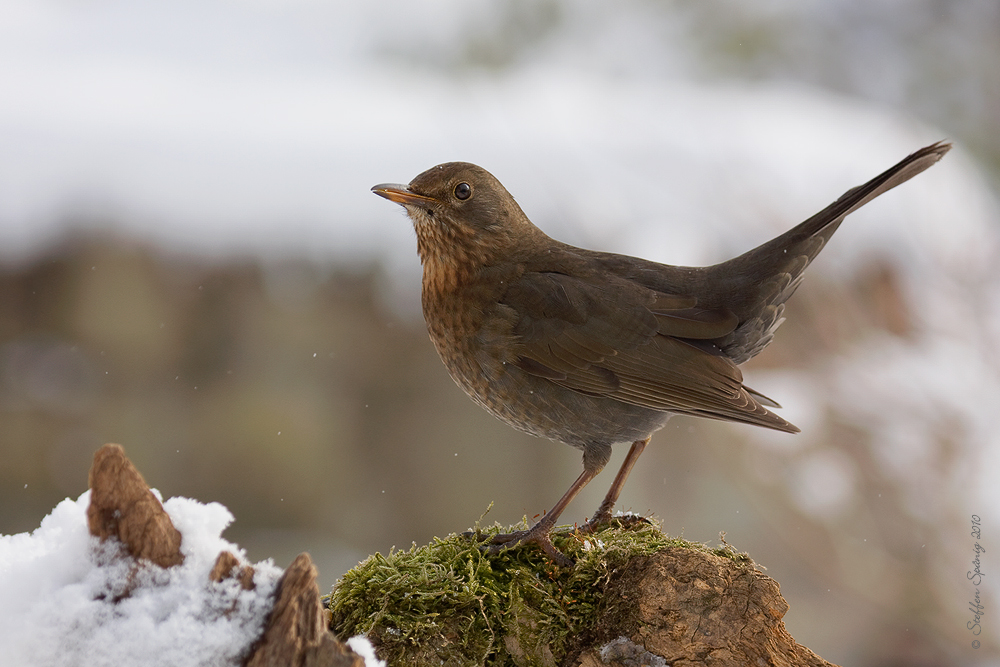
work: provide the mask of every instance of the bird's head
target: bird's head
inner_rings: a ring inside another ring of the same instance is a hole
[[[543,234],[527,218],[512,196],[492,174],[471,163],[451,162],[438,165],[420,174],[407,185],[383,184],[372,187],[373,192],[404,207],[412,221],[418,238],[418,251],[423,262],[436,261],[446,264],[488,264],[496,257],[505,256],[519,244]]]

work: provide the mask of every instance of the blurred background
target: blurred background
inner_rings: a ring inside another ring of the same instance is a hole
[[[88,0],[0,0],[0,534],[33,530],[57,501],[83,493],[92,453],[104,442],[118,442],[161,493],[224,503],[236,517],[226,534],[254,560],[311,552],[326,588],[362,557],[468,528],[480,518],[510,524],[548,509],[581,470],[577,451],[520,434],[489,417],[454,386],[427,339],[419,309],[419,267],[412,230],[401,209],[368,192],[375,182],[405,181],[443,160],[472,160],[498,175],[536,224],[561,241],[679,264],[708,264],[736,255],[782,232],[923,145],[946,138],[957,144],[943,162],[852,216],[810,269],[772,346],[743,368],[747,383],[784,404],[783,415],[804,430],[798,436],[677,417],[655,436],[626,487],[619,507],[656,516],[668,533],[717,544],[720,535],[767,568],[791,606],[784,620],[793,637],[830,661],[858,665],[997,665],[996,535],[1000,533],[1000,356],[1000,206],[1000,6],[992,0],[676,1],[514,0],[354,3],[311,0]],[[972,514],[980,518],[986,566],[984,632],[971,634]],[[568,508],[567,523],[591,515],[614,475],[606,471]]]

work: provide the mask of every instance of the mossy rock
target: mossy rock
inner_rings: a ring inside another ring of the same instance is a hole
[[[328,602],[332,615],[331,629],[340,637],[367,635],[390,665],[557,665],[571,652],[578,652],[594,632],[600,618],[607,625],[607,614],[616,612],[603,593],[614,575],[634,557],[650,555],[668,548],[692,549],[719,555],[752,569],[752,560],[728,547],[717,549],[667,536],[650,523],[630,521],[629,528],[616,523],[591,535],[565,528],[552,534],[555,547],[577,562],[573,568],[558,567],[534,546],[520,547],[489,556],[481,548],[482,542],[495,534],[511,531],[497,526],[477,532],[477,537],[453,535],[421,547],[372,556],[347,573],[335,586]]]

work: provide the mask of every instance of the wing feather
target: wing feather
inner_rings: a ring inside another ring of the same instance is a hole
[[[729,311],[698,308],[694,299],[662,294],[628,281],[612,282],[605,275],[602,283],[564,274],[526,272],[511,286],[502,302],[520,315],[515,327],[517,364],[520,369],[581,393],[610,397],[623,402],[660,411],[700,415],[724,420],[745,422],[789,432],[797,428],[767,410],[757,398],[758,394],[743,388],[740,369],[708,341],[733,331],[739,320]]]

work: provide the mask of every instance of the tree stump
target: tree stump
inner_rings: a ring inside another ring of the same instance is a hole
[[[341,637],[364,633],[392,666],[470,665],[554,666],[727,665],[821,666],[830,664],[793,640],[781,621],[788,608],[776,582],[762,573],[749,557],[726,546],[716,549],[666,536],[652,524],[630,521],[586,536],[570,530],[554,534],[555,546],[577,561],[573,568],[558,567],[534,547],[515,548],[490,557],[480,547],[493,532],[510,530],[497,526],[474,536],[453,536],[407,551],[373,556],[345,575],[331,594],[332,628]]]

